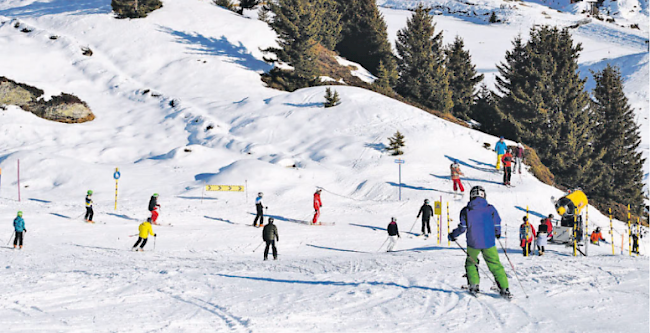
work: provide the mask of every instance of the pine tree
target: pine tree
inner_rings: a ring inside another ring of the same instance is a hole
[[[400,149],[405,146],[405,140],[404,142],[405,137],[398,131],[393,136],[388,138],[389,142],[389,146],[385,149],[389,151],[390,151],[393,156],[402,155],[404,152]]]
[[[327,108],[336,106],[340,104],[341,103],[340,98],[338,92],[334,90],[332,94],[332,89],[328,87],[329,88],[326,88],[325,98],[326,102],[324,103],[324,107]]]
[[[271,18],[269,14],[271,11],[270,6],[266,3],[261,6],[260,7],[258,11],[258,18],[259,20],[267,23],[268,25],[271,21]]]
[[[373,84],[379,92],[383,93],[388,94],[392,92],[392,83],[397,81],[398,75],[397,68],[394,66],[388,66],[390,67],[384,66],[383,61],[380,61],[378,69],[377,78]]]
[[[449,112],[453,106],[447,72],[444,66],[444,53],[442,49],[442,33],[435,34],[435,26],[432,18],[424,7],[420,4],[416,9],[412,17],[408,19],[406,28],[399,31],[396,46],[400,58],[398,62],[399,76],[396,91],[408,99],[442,112]]]
[[[341,41],[337,44],[336,49],[342,56],[361,65],[375,75],[380,76],[380,63],[383,63],[384,69],[387,73],[396,73],[396,61],[391,49],[391,45],[388,39],[387,27],[382,14],[379,11],[375,0],[337,0],[342,13],[341,21],[343,28],[341,32]],[[397,76],[389,75],[391,87],[395,85]]]
[[[272,47],[262,50],[267,53],[274,53],[278,60],[264,59],[270,62],[281,61],[293,67],[293,79],[296,87],[307,86],[314,82],[317,76],[316,61],[317,56],[316,49],[321,31],[318,19],[320,15],[319,9],[315,4],[315,0],[280,0],[276,3],[272,2],[268,3],[275,16],[269,26],[278,34],[278,40],[279,48]]]
[[[639,207],[643,204],[643,166],[645,161],[638,149],[641,142],[639,127],[635,122],[633,110],[630,106],[628,100],[623,91],[623,85],[620,71],[615,67],[609,65],[604,69],[594,74],[596,84],[591,105],[594,118],[598,120],[594,137],[594,150],[602,156],[601,161],[603,167],[591,169],[589,177],[600,177],[593,190],[594,195],[621,203]]]
[[[236,11],[236,7],[235,3],[231,0],[213,0],[214,4],[223,8],[227,9],[231,11]]]
[[[255,8],[259,3],[259,0],[240,0],[239,2],[239,6],[240,8],[238,12],[243,15],[243,11],[246,9],[250,10]]]
[[[341,21],[341,14],[339,11],[339,6],[336,0],[311,0],[314,4],[318,12],[318,18],[320,31],[319,31],[317,40],[326,48],[333,51],[341,39],[341,32],[342,26]]]
[[[583,186],[587,179],[586,171],[591,169],[593,152],[590,145],[592,124],[589,119],[588,96],[584,90],[585,80],[579,77],[577,59],[582,48],[580,44],[574,45],[568,29],[560,30],[546,26],[531,29],[529,41],[524,45],[519,36],[513,43],[514,49],[506,54],[506,62],[498,66],[497,88],[502,95],[497,106],[507,117],[507,121],[512,125],[513,133],[501,134],[527,143],[535,149],[543,163],[554,173],[559,181],[569,187]]]
[[[452,108],[453,115],[459,118],[468,119],[471,107],[474,103],[474,91],[477,84],[484,78],[483,74],[478,74],[475,67],[471,62],[471,57],[468,51],[464,50],[464,40],[457,35],[454,42],[445,49],[446,57],[446,68],[449,74],[449,86],[452,92],[453,110]]]
[[[489,23],[496,23],[501,21],[497,18],[497,17],[494,11],[492,11],[489,19]]]

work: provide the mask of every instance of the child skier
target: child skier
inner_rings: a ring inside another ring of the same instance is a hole
[[[389,240],[389,244],[387,250],[387,252],[392,252],[397,242],[397,239],[402,237],[399,234],[398,228],[395,217],[391,217],[391,222],[388,224],[387,229]]]
[[[253,226],[257,228],[257,223],[259,219],[260,224],[259,225],[261,228],[264,224],[263,219],[263,209],[265,208],[262,202],[263,194],[262,192],[259,192],[255,202],[257,214],[254,220]],[[267,207],[266,207],[267,210],[269,208]]]
[[[502,158],[502,162],[504,163],[504,176],[503,181],[504,185],[508,186],[512,185],[510,184],[512,172],[512,165],[513,157],[510,149],[505,152]]]
[[[536,232],[533,226],[529,223],[528,219],[525,215],[523,218],[523,222],[520,227],[520,239],[523,255],[524,256],[529,256],[531,253],[531,247],[533,240],[533,238]]]
[[[25,227],[25,223],[22,217],[23,216],[23,212],[22,211],[18,211],[17,213],[17,217],[15,218],[13,222],[15,231],[14,248],[15,249],[18,245],[21,250],[23,247],[23,233],[26,233],[27,231]]]
[[[536,239],[536,245],[539,256],[543,255],[545,251],[545,247],[547,244],[547,226],[544,219],[542,219],[540,224],[538,228],[538,231]]]
[[[139,230],[139,237],[132,249],[134,251],[138,250],[137,248],[140,243],[140,247],[139,251],[144,251],[143,249],[147,242],[149,234],[155,237],[158,235],[153,232],[153,230],[151,224],[151,218],[148,218],[146,222],[141,223],[138,228]]]
[[[263,229],[263,239],[266,244],[264,255],[264,260],[268,260],[269,249],[271,246],[274,260],[277,260],[277,249],[275,243],[276,241],[279,242],[279,236],[277,228],[274,224],[274,218],[269,217],[267,225]]]
[[[460,222],[457,228],[448,236],[449,240],[454,241],[467,230],[467,257],[465,263],[465,268],[469,286],[469,292],[475,294],[479,292],[479,286],[480,278],[478,272],[478,254],[482,253],[484,259],[497,284],[500,289],[500,295],[505,298],[511,298],[507,276],[503,267],[500,262],[497,250],[495,244],[495,238],[500,238],[501,234],[500,218],[497,210],[486,201],[486,193],[482,186],[474,186],[470,191],[470,202],[460,211]]]
[[[453,164],[450,165],[451,177],[453,184],[453,191],[456,192],[458,187],[458,190],[459,188],[461,193],[464,193],[464,188],[461,182],[460,177],[461,175],[465,176],[464,175],[460,170],[459,164],[457,160],[454,160]]]
[[[600,240],[604,241],[606,241],[605,240],[602,235],[600,227],[597,227],[595,231],[593,231],[590,237],[590,239],[591,243],[595,245],[599,245]]]
[[[547,218],[544,221],[545,225],[547,226],[547,230],[548,240],[551,241],[553,240],[553,227],[552,220],[554,216],[553,214],[549,214]]]
[[[148,207],[148,209],[151,213],[151,221],[153,224],[157,224],[157,219],[159,215],[158,210],[160,206],[157,202],[158,197],[159,195],[158,193],[154,193],[150,199]]]
[[[92,206],[93,203],[92,198],[93,191],[91,190],[87,190],[87,195],[85,199],[86,208],[85,221],[86,222],[94,223],[93,220],[93,216],[94,214]]]
[[[434,215],[432,207],[429,204],[429,200],[425,199],[423,204],[416,218],[419,218],[422,213],[422,234],[426,237],[428,237],[431,232],[430,222],[430,218]]]
[[[321,189],[318,189],[314,194],[313,204],[315,211],[312,223],[316,224],[320,215],[320,209],[322,206],[321,196],[320,195],[322,191]]]
[[[495,144],[495,149],[493,150],[497,153],[497,157],[496,170],[500,170],[500,166],[502,161],[502,158],[505,153],[507,149],[507,145],[504,141],[504,137],[502,136],[501,136],[499,141]]]

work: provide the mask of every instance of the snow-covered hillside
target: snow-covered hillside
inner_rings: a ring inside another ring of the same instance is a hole
[[[297,332],[415,332],[480,330],[491,332],[554,331],[648,331],[648,258],[623,256],[628,250],[623,223],[615,223],[615,257],[609,245],[590,246],[588,257],[573,258],[565,246],[549,245],[546,256],[523,258],[518,243],[518,226],[528,206],[533,223],[554,210],[549,198],[563,193],[539,182],[527,172],[513,176],[514,189],[501,186],[501,175],[493,171],[495,155],[482,147],[484,142],[495,143],[496,138],[449,123],[415,108],[362,89],[337,86],[343,104],[329,109],[322,108],[325,86],[288,93],[265,88],[258,75],[269,68],[259,50],[274,44],[274,34],[265,24],[216,7],[209,0],[170,0],[144,20],[114,20],[107,1],[7,1],[0,2],[0,75],[44,89],[47,95],[74,93],[89,104],[97,118],[89,123],[71,125],[48,122],[13,106],[0,113],[0,201],[1,241],[7,241],[16,211],[23,210],[27,229],[25,250],[0,247],[0,324],[4,331],[163,332]],[[464,252],[446,241],[447,219],[443,215],[442,242],[413,237],[420,223],[409,232],[424,198],[449,202],[452,228],[466,199],[453,199],[448,166],[454,158],[460,161],[466,188],[481,184],[502,216],[506,231],[503,240],[529,299],[519,285],[504,254],[500,254],[516,298],[511,304],[495,296],[488,276],[482,275],[483,297],[476,299],[462,292]],[[486,73],[500,60],[516,32],[509,25],[491,26],[451,16],[438,16],[435,21],[464,37],[479,68]],[[268,214],[276,219],[280,235],[280,261],[262,262],[260,229],[252,228],[255,193],[264,191]],[[153,228],[159,237],[149,242],[145,253],[129,253],[139,223],[148,217],[147,202],[153,192],[160,193],[161,222],[174,224]],[[398,200],[398,166],[382,149],[397,129],[406,136],[406,163],[402,168],[402,200]],[[608,47],[618,58],[644,52],[635,45],[593,35],[593,47]],[[396,253],[378,252],[391,216],[397,217],[402,235]],[[312,219],[312,195],[316,187],[323,187],[322,221],[335,222],[335,226],[310,226],[300,222]],[[84,194],[93,189],[97,225],[81,222]],[[392,36],[404,24],[408,11],[384,10]],[[204,184],[247,185],[247,192],[202,192]],[[609,226],[608,219],[591,207],[589,214],[590,229]],[[111,175],[117,166],[121,172],[117,210],[114,206],[115,183]],[[17,160],[20,164],[21,201],[16,190]],[[488,30],[494,42],[486,45],[479,40]],[[81,46],[93,49],[92,58],[81,55]],[[582,62],[587,65],[603,58],[594,54]],[[634,59],[647,68],[647,54]],[[646,254],[650,244],[643,242],[640,250]]]

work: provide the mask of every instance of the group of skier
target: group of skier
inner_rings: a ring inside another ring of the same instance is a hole
[[[529,221],[528,217],[524,215],[522,224],[520,226],[520,233],[519,237],[520,241],[520,246],[522,249],[522,254],[525,256],[529,256],[534,254],[532,246],[535,241],[538,255],[540,256],[544,255],[547,242],[553,238],[553,226],[552,224],[553,214],[548,214],[550,215],[546,218],[541,219],[537,231],[536,231],[534,227]]]

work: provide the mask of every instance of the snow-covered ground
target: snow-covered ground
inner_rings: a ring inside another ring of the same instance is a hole
[[[482,148],[484,142],[495,143],[496,138],[443,121],[427,113],[363,89],[337,86],[343,104],[323,110],[325,86],[288,93],[265,88],[258,75],[269,68],[258,49],[273,45],[274,33],[262,22],[244,18],[201,0],[164,1],[164,7],[141,20],[113,20],[108,1],[8,1],[0,3],[0,75],[44,89],[47,95],[72,92],[87,102],[98,118],[89,123],[69,125],[45,121],[15,107],[0,112],[0,219],[6,227],[0,239],[7,242],[16,210],[23,210],[27,229],[25,250],[15,251],[3,244],[0,250],[0,325],[4,331],[163,332],[299,332],[415,332],[480,330],[491,332],[575,331],[604,332],[649,330],[648,258],[620,255],[625,225],[615,222],[615,257],[610,246],[589,247],[589,257],[572,257],[569,247],[550,245],[544,257],[523,258],[517,245],[518,227],[528,206],[533,223],[554,210],[549,197],[562,195],[525,172],[514,176],[514,189],[499,186],[501,175],[493,172],[494,154]],[[516,298],[511,304],[493,295],[489,278],[482,274],[482,288],[488,295],[475,299],[462,292],[464,252],[446,241],[447,217],[443,215],[442,242],[412,237],[419,225],[409,233],[423,199],[449,201],[452,229],[467,198],[457,201],[452,197],[448,166],[453,158],[460,161],[466,188],[481,184],[502,216],[507,233],[504,242],[527,294],[520,287],[504,254],[500,254]],[[479,68],[485,72],[503,57],[514,34],[507,26],[489,26],[453,17],[437,16],[439,27],[447,24],[464,37]],[[254,194],[263,190],[269,215],[276,219],[280,235],[280,261],[262,262],[261,230],[252,228]],[[147,217],[146,203],[153,192],[160,193],[161,221],[174,226],[153,227],[160,237],[150,240],[145,253],[129,253],[139,223]],[[397,129],[405,135],[407,144],[402,171],[402,200],[398,200],[398,166],[382,149]],[[397,217],[402,235],[396,253],[379,252],[390,216]],[[312,218],[312,194],[317,186],[324,188],[322,221],[336,222],[335,226],[309,226],[300,222]],[[608,47],[620,57],[643,52],[616,39],[593,37],[593,44]],[[84,194],[93,189],[97,224],[82,223]],[[202,192],[204,184],[247,185],[247,193]],[[392,36],[409,12],[385,10]],[[609,226],[609,220],[592,208],[589,212],[590,229]],[[117,210],[114,206],[114,168],[121,168]],[[494,45],[480,44],[479,29],[491,29]],[[95,55],[85,58],[79,48],[89,46]],[[17,159],[20,163],[20,202],[17,191]],[[15,24],[32,29],[28,34],[15,28]],[[602,59],[594,55],[583,63]],[[642,254],[650,247],[642,242]]]

